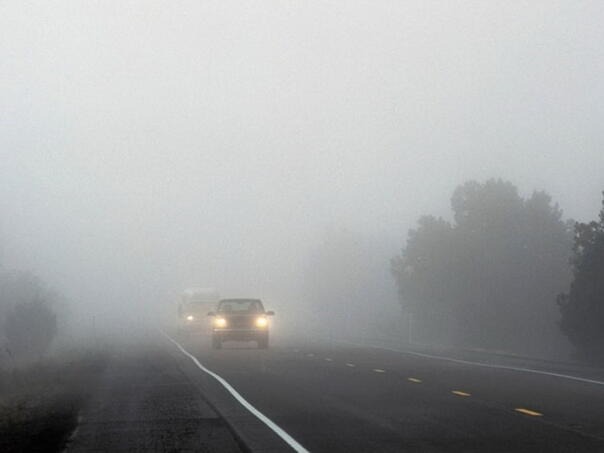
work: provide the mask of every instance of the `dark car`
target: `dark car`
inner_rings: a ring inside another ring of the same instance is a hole
[[[259,348],[264,349],[268,348],[269,338],[269,317],[274,315],[274,311],[266,311],[260,299],[223,299],[218,303],[216,311],[207,314],[213,317],[212,325],[212,345],[214,349],[221,349],[223,341],[256,341]]]

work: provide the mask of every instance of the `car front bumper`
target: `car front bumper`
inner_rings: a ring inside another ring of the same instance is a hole
[[[213,336],[219,338],[223,341],[228,340],[241,341],[256,340],[263,337],[268,336],[268,329],[229,329],[227,328],[221,329],[213,328]]]

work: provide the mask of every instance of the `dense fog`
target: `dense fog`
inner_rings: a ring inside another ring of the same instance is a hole
[[[29,272],[51,293],[60,331],[73,336],[168,323],[185,287],[214,287],[225,297],[260,297],[275,312],[279,335],[287,335],[287,327],[318,335],[340,335],[381,341],[390,335],[406,340],[506,349],[504,333],[489,342],[490,327],[473,336],[442,335],[442,324],[417,319],[425,313],[471,310],[475,324],[492,326],[499,315],[456,306],[428,309],[430,301],[466,298],[464,286],[476,282],[479,268],[529,304],[538,301],[546,326],[524,331],[524,340],[540,346],[517,347],[518,352],[539,355],[567,354],[570,346],[558,331],[557,293],[568,290],[572,271],[561,265],[541,273],[541,261],[528,257],[520,265],[510,253],[501,262],[492,254],[477,261],[466,255],[509,251],[496,228],[484,236],[471,236],[472,228],[455,216],[469,208],[453,196],[460,187],[501,184],[511,203],[502,211],[486,197],[477,211],[494,220],[500,212],[527,219],[522,234],[533,237],[546,228],[522,209],[544,209],[556,235],[555,263],[567,263],[572,253],[572,222],[597,219],[604,185],[604,85],[604,4],[597,2],[461,2],[389,1],[265,2],[196,1],[0,2],[0,264],[7,287],[14,288],[14,272]],[[429,274],[436,282],[457,282],[456,288],[429,286],[400,277],[412,259],[413,232],[435,226],[458,249],[433,252],[451,266]],[[533,288],[513,284],[534,270]],[[489,297],[486,290],[472,293],[476,301]],[[418,336],[409,331],[411,325],[425,330]],[[528,248],[524,242],[513,242],[519,251]],[[487,267],[495,260],[507,268]]]

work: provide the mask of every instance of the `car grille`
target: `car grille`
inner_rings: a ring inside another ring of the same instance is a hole
[[[228,327],[237,329],[240,328],[253,328],[254,324],[255,316],[243,315],[238,315],[234,316],[230,316],[226,318]]]

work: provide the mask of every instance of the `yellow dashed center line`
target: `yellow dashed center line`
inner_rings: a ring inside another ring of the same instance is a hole
[[[325,358],[324,360],[328,362],[332,362],[334,360],[330,358]]]
[[[417,378],[411,377],[410,377],[406,379],[410,382],[417,383],[421,383],[422,381],[422,380]]]
[[[450,392],[456,395],[464,397],[468,397],[472,395],[469,393],[458,390],[453,390],[455,391]]]
[[[534,411],[529,409],[523,408],[515,408],[514,410],[520,413],[527,415],[539,417],[544,415],[543,414],[539,412]]]
[[[350,367],[354,367],[357,365],[350,363],[346,363],[346,366]]]
[[[373,369],[374,372],[379,373],[385,373],[386,371],[382,369]]]

